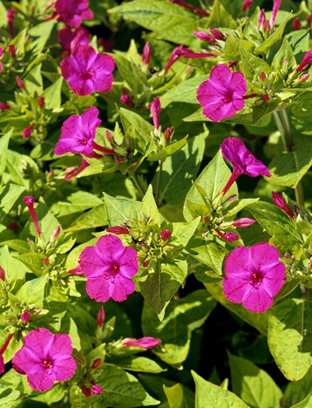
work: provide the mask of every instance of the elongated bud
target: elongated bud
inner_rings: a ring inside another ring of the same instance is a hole
[[[170,139],[174,131],[174,127],[171,127],[167,128],[164,132],[164,137],[167,142],[169,142]]]
[[[259,78],[262,80],[264,80],[268,77],[266,75],[262,70],[259,76]]]
[[[141,58],[143,64],[148,65],[150,60],[151,54],[151,50],[149,42],[146,42],[144,48],[143,47],[143,52]]]
[[[114,143],[114,138],[112,134],[107,130],[106,131],[106,138],[111,144]]]
[[[8,50],[12,58],[16,58],[16,50],[14,45],[13,44],[9,44],[8,46]]]
[[[15,9],[13,8],[11,8],[7,10],[6,17],[8,21],[8,25],[9,31],[11,38],[14,38],[14,20],[17,13]]]
[[[310,74],[308,73],[306,74],[304,74],[299,77],[299,80],[302,82],[306,82],[310,76]]]
[[[312,50],[309,50],[304,56],[302,61],[296,69],[297,74],[298,73],[305,69],[309,65],[311,64],[312,60]]]
[[[32,196],[25,196],[23,199],[25,203],[29,210],[29,212],[33,222],[38,236],[40,237],[41,233],[36,213],[34,207],[34,197]]]
[[[0,350],[0,355],[2,356],[6,350],[8,346],[9,345],[12,338],[13,338],[13,334],[9,334],[6,339],[3,345]]]
[[[34,123],[31,124],[31,125],[26,128],[22,130],[22,137],[25,138],[29,138],[31,135],[34,128]]]
[[[209,15],[207,12],[201,9],[195,7],[187,3],[182,0],[170,0],[170,2],[178,5],[184,8],[192,11],[200,16],[205,17]]]
[[[11,106],[3,102],[0,102],[0,110],[10,110],[11,108]]]
[[[158,130],[159,128],[159,116],[161,108],[160,100],[158,95],[150,105],[150,111],[152,115],[154,127]]]
[[[300,30],[301,26],[300,20],[297,17],[293,19],[292,26],[294,31]]]
[[[239,239],[239,236],[236,234],[232,232],[223,233],[220,231],[219,230],[215,230],[218,235],[223,239],[228,242],[233,242]]]
[[[219,30],[214,28],[209,28],[210,31],[212,35],[216,40],[225,41],[226,39],[226,38],[223,33]]]
[[[24,88],[25,90],[25,85],[22,79],[18,76],[16,76],[16,83],[18,87],[19,88],[23,90]]]
[[[213,36],[206,32],[202,31],[196,31],[198,32],[193,32],[193,36],[194,35],[202,41],[208,42],[217,43],[217,41]]]
[[[161,233],[161,238],[163,241],[167,241],[171,236],[171,232],[169,230],[165,229],[166,230],[162,230]]]
[[[182,56],[183,45],[179,45],[179,46],[175,48],[172,52],[169,60],[166,65],[164,69],[165,73],[168,72],[168,71],[174,63],[175,62]]]
[[[91,368],[94,369],[98,368],[102,363],[102,359],[100,358],[99,358],[95,360],[92,365]]]
[[[102,306],[101,306],[98,312],[97,317],[97,325],[100,329],[103,326],[105,319],[106,316],[105,315],[104,307]]]
[[[4,270],[0,265],[0,279],[3,281],[5,281],[5,274]]]
[[[45,104],[45,100],[44,96],[40,96],[38,100],[38,103],[39,107],[43,108]]]
[[[232,225],[236,227],[244,228],[249,226],[255,223],[255,221],[254,219],[246,218],[242,218],[235,220]]]
[[[81,173],[84,169],[90,165],[82,156],[82,164],[80,168],[76,171],[65,176],[64,180],[68,180],[74,177],[75,177]],[[66,170],[65,173],[66,175]]]
[[[311,25],[312,21],[312,14],[309,14],[306,19],[308,25]]]
[[[272,196],[274,204],[285,212],[289,217],[294,218],[295,216],[293,212],[291,210],[287,205],[286,202],[282,196],[274,192],[272,192]]]
[[[131,232],[126,228],[118,226],[114,226],[116,227],[111,227],[106,229],[107,232],[109,232],[119,235],[124,234],[128,234]]]
[[[25,325],[29,320],[30,320],[31,314],[28,310],[25,310],[21,316],[20,314],[20,318]]]
[[[61,230],[61,226],[59,224],[54,230],[51,237],[51,241],[53,241],[57,239],[59,235]]]
[[[96,384],[93,384],[91,388],[91,390],[92,394],[97,395],[101,394],[103,392],[103,388],[100,386]]]
[[[161,343],[161,340],[151,337],[145,337],[138,339],[130,338],[126,338],[122,340],[122,345],[128,347],[140,347],[145,349],[149,349],[155,347]]]
[[[89,388],[85,386],[81,386],[81,390],[83,394],[87,397],[91,397],[92,393],[91,392],[91,388]]]
[[[191,58],[195,59],[202,58],[213,57],[216,55],[212,53],[198,53],[191,51],[193,50],[187,49],[183,49],[182,52],[182,57],[185,58]]]
[[[248,9],[252,6],[253,2],[253,0],[244,0],[244,2],[242,6],[241,11],[245,12]]]

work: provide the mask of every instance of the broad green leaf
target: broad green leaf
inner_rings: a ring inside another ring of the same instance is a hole
[[[222,274],[223,261],[228,252],[225,248],[221,246],[214,242],[206,242],[202,239],[198,238],[193,238],[195,239],[191,240],[187,248],[187,250],[194,258],[212,269],[214,273],[218,275]]]
[[[141,116],[136,113],[121,107],[119,111],[122,124],[125,132],[133,133],[135,135],[135,139],[138,147],[138,150],[145,154],[146,147],[150,144],[151,140],[151,132],[155,129],[152,125],[141,117]]]
[[[82,393],[81,388],[77,385],[72,385],[70,388],[69,395],[69,399],[71,407],[80,408],[91,408],[92,404],[91,399],[87,397]],[[107,405],[103,405],[103,408],[109,407]]]
[[[142,329],[144,335],[161,339],[164,351],[158,348],[152,351],[162,360],[171,365],[179,367],[186,359],[189,351],[191,336],[192,331],[196,329],[202,325],[216,305],[216,303],[212,297],[208,295],[205,290],[198,290],[183,298],[178,300],[172,300],[167,308],[164,320],[161,323],[151,308],[145,303],[143,308],[142,319]]]
[[[258,80],[259,78],[260,73],[263,72],[267,75],[269,76],[271,74],[272,70],[270,66],[262,59],[255,56],[250,52],[242,48],[240,50],[242,62],[243,72],[247,80],[252,81],[256,79]]]
[[[215,0],[212,9],[208,18],[207,27],[213,27],[220,28],[218,27],[236,28],[236,22],[228,12],[223,6],[221,1],[219,0]]]
[[[6,133],[2,136],[1,135],[0,144],[0,150],[1,154],[0,159],[0,176],[2,176],[6,166],[7,156],[8,147],[10,138],[12,134],[13,129],[12,129]]]
[[[188,243],[194,234],[198,226],[200,221],[200,217],[199,217],[188,223],[181,222],[177,222],[173,223],[173,227],[172,234],[175,237],[177,241],[185,247]]]
[[[17,390],[13,390],[10,388],[6,387],[5,391],[0,389],[0,407],[6,408],[10,408],[16,405],[16,401],[20,396],[20,392]]]
[[[62,400],[65,394],[65,391],[63,387],[60,383],[56,383],[53,387],[53,388],[49,390],[44,392],[40,392],[39,394],[35,396],[31,396],[31,400],[42,402],[49,404]]]
[[[107,225],[107,221],[106,210],[105,204],[100,204],[100,205],[82,214],[72,223],[70,227],[64,230],[70,232],[99,227]]]
[[[54,213],[55,215],[59,217],[84,211],[88,209],[93,208],[103,203],[103,201],[93,194],[89,193],[85,191],[78,191],[73,193],[67,197],[68,202],[59,202],[54,204],[50,207],[50,211]]]
[[[312,394],[310,393],[305,399],[300,402],[296,404],[291,406],[291,408],[312,408]]]
[[[146,217],[150,218],[155,221],[156,225],[160,225],[160,216],[153,194],[153,189],[151,185],[150,185],[147,190],[142,200],[142,211]]]
[[[260,369],[251,362],[245,359],[233,355],[229,353],[229,358],[231,373],[231,379],[232,389],[234,393],[240,396],[240,398],[252,408],[274,408],[278,407],[283,394],[273,380],[264,370]]]
[[[154,270],[149,269],[145,274],[140,276],[139,281],[140,290],[144,298],[158,316],[159,320],[163,320],[166,308],[173,296],[177,291],[180,286],[185,280],[187,276],[187,266],[186,261],[177,261],[176,264],[164,264],[164,263],[157,262]]]
[[[255,49],[256,54],[266,54],[274,44],[278,42],[282,37],[285,28],[287,23],[293,18],[290,12],[289,14],[279,26],[264,42]]]
[[[265,179],[273,184],[295,188],[298,184],[302,178],[308,171],[312,164],[312,144],[308,144],[303,148],[298,148],[293,152],[284,153],[275,156],[269,165],[269,169],[272,175],[272,177]]]
[[[175,204],[182,203],[188,190],[191,186],[191,182],[196,176],[203,157],[205,146],[205,139],[209,132],[204,132],[187,141],[187,143],[180,151],[166,159],[163,165],[160,188],[161,192],[159,202],[162,202],[164,198],[167,203]],[[156,184],[156,175],[154,181]]]
[[[24,80],[26,89],[31,93],[38,93],[40,96],[43,90],[43,81],[41,73],[41,70],[42,64],[37,64],[30,70]]]
[[[292,48],[295,55],[297,55],[303,52],[307,52],[309,49],[309,39],[310,35],[309,34],[309,30],[297,30],[289,33],[285,35],[285,37],[288,41]]]
[[[166,369],[162,368],[157,362],[151,359],[145,357],[137,356],[127,356],[127,357],[116,359],[113,360],[114,365],[123,369],[130,371],[138,372],[153,373],[158,373],[166,371]]]
[[[224,215],[227,220],[227,218],[231,218],[234,216],[240,211],[246,207],[252,204],[257,202],[260,199],[256,198],[251,198],[249,199],[242,199],[237,202],[235,201],[228,207],[224,210]]]
[[[272,62],[272,67],[273,67],[280,70],[293,69],[296,65],[296,60],[292,49],[289,43],[285,37],[282,45],[277,53],[276,53]],[[285,66],[285,58],[287,58],[287,66]]]
[[[195,40],[191,32],[196,31],[198,18],[195,14],[190,12],[179,6],[160,0],[152,0],[148,1],[142,0],[136,0],[131,2],[127,2],[111,10],[108,12],[120,14],[124,19],[132,21],[156,33],[157,38],[163,39],[180,44],[190,45]]]
[[[28,30],[28,33],[31,39],[31,46],[32,52],[36,55],[42,52],[50,36],[52,30],[55,24],[55,20],[54,19],[52,20],[46,21],[35,26]]]
[[[22,281],[25,279],[25,275],[28,270],[23,263],[19,261],[10,255],[7,245],[6,247],[5,245],[1,252],[0,259],[0,264],[1,266],[5,272],[5,280],[10,284],[13,286],[17,284],[18,281]]]
[[[310,368],[306,375],[301,379],[299,381],[291,382],[288,383],[284,394],[285,403],[285,407],[289,407],[292,406],[305,399],[306,396],[310,393],[311,389],[312,373],[312,369]]]
[[[196,183],[205,191],[207,198],[211,201],[217,197],[222,191],[231,175],[231,172],[224,161],[220,150],[205,168],[196,180]],[[187,194],[183,211],[184,216],[187,221],[191,221],[195,217],[193,216],[190,208],[195,204],[205,204],[197,188],[193,185]],[[223,198],[225,200],[232,195],[238,193],[236,184],[234,183]]]
[[[45,105],[46,109],[50,109],[54,112],[59,110],[61,106],[61,92],[63,81],[63,77],[60,77],[51,85],[45,89],[42,95],[44,96],[45,100]]]
[[[102,372],[94,375],[97,384],[104,388],[102,393],[94,398],[93,403],[94,408],[113,407],[129,407],[150,406],[157,405],[159,402],[148,394],[134,376],[119,368],[103,364],[101,367],[103,368]]]
[[[16,295],[21,302],[25,302],[25,304],[29,305],[33,305],[37,308],[43,308],[43,303],[45,299],[46,295],[45,291],[46,289],[46,285],[48,280],[48,276],[46,275],[26,282],[19,290]]]
[[[241,399],[231,392],[202,379],[200,376],[193,371],[191,371],[195,384],[196,389],[195,400],[195,408],[206,408],[210,407],[217,408],[249,408]]]
[[[129,220],[138,219],[142,210],[142,203],[128,199],[123,198],[119,198],[113,197],[105,193],[104,194],[104,201],[107,215],[107,219],[110,226],[119,226]]]
[[[184,389],[182,384],[177,384],[171,387],[163,386],[169,405],[169,408],[192,408],[194,407],[194,403],[190,404],[186,397],[184,393]]]
[[[7,27],[7,22],[6,13],[7,11],[2,1],[0,1],[0,27]]]
[[[187,135],[186,137],[180,140],[173,143],[167,145],[167,146],[155,153],[149,154],[147,158],[148,158],[149,161],[157,161],[162,160],[163,162],[166,158],[175,154],[179,151],[186,145],[187,141]]]
[[[1,188],[0,193],[0,219],[2,219],[7,215],[21,195],[25,190],[25,188],[21,186],[14,184],[9,183],[11,184],[6,184]]]
[[[312,364],[311,350],[310,346],[312,339],[312,333],[311,329],[312,323],[312,303],[304,299],[292,298],[294,299],[287,299],[278,304],[271,309],[271,313],[269,317],[268,342],[270,350],[276,363],[286,378],[292,381],[298,381],[307,373]]]
[[[301,236],[295,229],[294,221],[288,216],[280,209],[274,205],[269,203],[259,201],[259,202],[252,204],[245,209],[250,212],[260,225],[271,235],[276,237],[278,241],[290,251],[297,249],[299,249],[303,241]]]

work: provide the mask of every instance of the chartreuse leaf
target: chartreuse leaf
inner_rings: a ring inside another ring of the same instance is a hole
[[[285,402],[285,406],[288,407],[292,406],[305,399],[306,396],[311,397],[310,393],[311,391],[312,373],[312,369],[310,368],[306,375],[301,379],[298,381],[293,382],[289,382],[286,388],[284,395]]]
[[[49,404],[60,401],[64,397],[65,393],[65,390],[63,386],[59,383],[58,383],[53,386],[53,388],[45,392],[41,392],[37,395],[29,397],[34,401],[43,402]]]
[[[7,27],[7,22],[6,13],[7,11],[1,0],[0,3],[0,27]]]
[[[269,165],[269,169],[273,177],[267,178],[270,183],[289,187],[294,188],[296,187],[302,178],[308,171],[312,164],[312,144],[307,144],[302,148],[298,148],[292,152],[284,153],[275,156]]]
[[[312,394],[310,393],[305,399],[300,402],[296,404],[291,406],[291,408],[312,408]]]
[[[18,281],[22,281],[25,279],[25,275],[28,270],[23,263],[18,260],[10,255],[9,250],[7,246],[4,246],[1,252],[0,259],[0,264],[3,269],[5,272],[5,280],[12,285],[17,285]]]
[[[61,106],[61,90],[63,82],[63,77],[61,76],[51,85],[45,89],[42,95],[44,96],[45,100],[45,105],[46,109],[52,109],[53,112],[59,110]]]
[[[288,15],[275,31],[273,31],[273,34],[268,37],[264,42],[255,49],[256,54],[266,54],[274,44],[280,40],[282,36],[287,23],[294,17],[292,16],[290,12]]]
[[[280,70],[287,69],[287,70],[295,67],[296,65],[296,61],[292,48],[286,38],[284,38],[282,45],[277,53],[276,53],[272,62],[272,67],[273,67]],[[287,65],[285,68],[285,58],[287,58]]]
[[[220,194],[225,186],[231,175],[231,172],[224,161],[220,150],[205,168],[196,180],[196,184],[205,192],[206,196],[210,202]],[[206,205],[196,186],[193,185],[187,194],[183,210],[183,214],[186,220],[190,221],[195,218],[192,207],[197,204]],[[225,199],[238,192],[236,184],[234,183],[225,195],[224,199]]]
[[[194,258],[212,269],[215,274],[220,275],[222,274],[222,268],[224,259],[228,252],[225,248],[221,246],[214,242],[206,242],[200,238],[195,238],[190,241],[187,250]]]
[[[91,408],[91,399],[86,397],[82,392],[80,387],[77,385],[73,385],[70,389],[69,395],[69,399],[71,406],[71,407],[84,408]],[[103,408],[109,407],[108,406],[108,405],[103,405]]]
[[[173,237],[175,237],[177,241],[185,247],[188,243],[192,237],[196,230],[198,226],[200,221],[200,217],[199,217],[188,223],[182,222],[177,222],[173,223],[173,229],[172,233]]]
[[[167,203],[175,204],[179,204],[183,202],[187,192],[191,186],[191,182],[196,176],[203,157],[205,146],[205,139],[208,135],[208,131],[202,133],[187,141],[187,144],[178,152],[172,156],[168,157],[163,164],[160,188],[161,194],[158,202],[162,202],[164,198]]]
[[[16,401],[19,397],[20,396],[20,392],[17,390],[13,390],[10,388],[9,388],[6,386],[1,385],[0,390],[0,407],[6,408],[10,408],[14,406]]]
[[[52,20],[46,21],[35,26],[28,30],[28,33],[31,39],[31,44],[32,52],[36,55],[42,52],[50,36],[52,30],[55,24],[55,20],[54,19]]]
[[[225,298],[222,285],[221,279],[209,277],[209,276],[201,271],[196,271],[195,275],[198,280],[202,282],[208,291],[218,302],[252,326],[256,328],[262,334],[266,335],[267,331],[268,323],[268,312],[256,314],[252,312],[247,310],[240,304],[236,304],[229,301]]]
[[[286,378],[292,381],[298,381],[307,373],[312,364],[311,346],[312,336],[312,303],[304,299],[293,298],[282,301],[271,309],[271,313],[269,317],[268,340],[269,347],[276,363]]]
[[[102,393],[92,400],[94,408],[113,407],[133,407],[150,406],[158,404],[159,402],[148,394],[134,376],[119,368],[105,364],[102,364],[102,370],[97,372],[94,376],[97,384],[104,388]]]
[[[231,373],[231,379],[232,389],[234,393],[240,396],[240,398],[252,408],[274,408],[278,407],[283,394],[273,380],[264,370],[260,369],[251,362],[243,358],[235,356],[229,353],[229,358]]]
[[[170,408],[192,408],[195,406],[194,405],[193,401],[188,401],[184,392],[184,388],[183,388],[182,384],[176,384],[176,385],[169,387],[168,387],[164,385],[163,387],[168,401],[169,407]]]
[[[145,357],[137,356],[128,356],[126,357],[113,359],[111,362],[115,365],[123,369],[136,372],[154,373],[158,373],[163,372],[168,370],[163,368],[155,361],[151,359]]]
[[[122,198],[117,198],[104,193],[104,200],[107,216],[108,224],[111,226],[118,226],[124,223],[129,220],[138,219],[142,210],[142,203],[128,199]]]
[[[231,392],[202,379],[199,375],[192,371],[192,375],[194,380],[196,389],[195,398],[195,404],[196,408],[205,408],[209,407],[220,408],[248,408],[248,406],[239,398]]]
[[[198,18],[195,14],[188,11],[176,5],[160,0],[152,0],[148,1],[142,0],[135,0],[135,1],[123,3],[121,5],[110,10],[111,13],[117,13],[127,20],[133,21],[147,29],[153,31],[157,34],[157,38],[168,40],[179,44],[182,43],[188,45],[193,41],[192,32],[196,31]]]
[[[48,274],[43,276],[39,277],[26,282],[19,290],[16,295],[20,301],[28,305],[33,305],[37,308],[43,308],[43,304],[45,297],[45,292],[46,286],[48,279]]]
[[[1,188],[0,193],[0,219],[2,219],[7,215],[21,195],[25,190],[25,188],[21,186],[14,184],[9,183],[11,184],[6,184]]]
[[[2,136],[1,135],[0,144],[0,153],[1,151],[0,160],[0,176],[2,176],[6,166],[7,156],[8,147],[10,138],[12,134],[13,129],[12,129],[6,133]]]
[[[54,204],[50,207],[50,211],[54,213],[55,215],[59,217],[84,211],[88,209],[93,208],[103,203],[101,199],[99,199],[96,195],[89,193],[85,191],[76,191],[67,197],[68,201],[64,202],[58,202]]]
[[[65,230],[69,232],[84,230],[85,229],[94,228],[102,226],[107,225],[106,207],[104,203],[82,214],[72,223],[70,227]]]
[[[220,28],[218,27],[236,28],[236,22],[228,12],[223,6],[220,0],[215,0],[213,4],[213,7],[210,13],[207,24],[207,27],[215,27]]]
[[[124,108],[120,108],[119,112],[122,124],[125,132],[134,133],[138,149],[142,152],[145,153],[146,148],[151,141],[151,132],[155,129],[152,125],[141,117],[141,116],[136,113]]]
[[[267,75],[270,75],[272,71],[271,67],[262,59],[255,56],[251,53],[243,48],[240,49],[240,50],[243,69],[243,72],[247,80],[251,81],[257,78],[258,79],[261,72],[263,72]]]
[[[296,231],[294,221],[288,216],[280,209],[274,205],[269,203],[259,201],[247,207],[246,206],[246,210],[252,214],[256,219],[259,224],[271,235],[276,237],[278,241],[290,251],[294,250],[299,249],[303,242],[301,235]]]
[[[181,299],[171,301],[167,308],[164,320],[160,322],[150,306],[145,302],[142,315],[142,328],[144,335],[161,339],[163,349],[159,348],[153,349],[153,352],[162,360],[170,365],[179,367],[187,357],[189,350],[192,331],[201,326],[207,318],[216,305],[215,300],[204,290],[198,290]]]
[[[180,286],[185,280],[187,276],[187,263],[184,261],[177,261],[173,264],[157,262],[154,269],[144,270],[145,274],[141,274],[139,280],[140,290],[144,298],[158,316],[161,321],[164,318],[165,310],[174,294],[175,294]]]
[[[154,220],[156,224],[160,225],[160,216],[153,194],[153,189],[151,185],[150,185],[147,190],[142,200],[142,210],[145,216]]]
[[[188,79],[184,81],[172,88],[160,97],[161,106],[163,109],[173,102],[180,102],[194,104],[198,104],[196,97],[196,92],[200,84],[204,81],[208,81],[208,75],[201,75]]]

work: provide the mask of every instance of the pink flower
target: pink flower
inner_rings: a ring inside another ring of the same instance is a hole
[[[293,212],[291,210],[287,205],[286,202],[282,196],[274,192],[272,192],[272,196],[274,204],[285,212],[289,217],[294,218],[295,216]]]
[[[68,27],[63,27],[62,29],[58,31],[58,40],[60,44],[65,50],[70,51],[74,50],[77,45],[88,45],[90,41],[90,36],[89,32],[85,28],[71,29]]]
[[[244,2],[242,6],[241,11],[243,11],[243,12],[250,8],[252,6],[253,2],[253,0],[244,0]]]
[[[243,142],[240,139],[228,137],[230,138],[226,138],[221,146],[221,151],[224,158],[232,163],[233,167],[233,172],[229,180],[223,190],[223,194],[225,194],[231,186],[237,179],[240,175],[245,174],[251,177],[256,177],[260,175],[271,177],[271,174],[266,166],[261,162],[255,158],[245,146]]]
[[[242,246],[234,249],[227,257],[225,263],[225,277],[222,282],[225,296],[228,300],[234,303],[242,303],[245,308],[256,313],[262,313],[272,306],[274,297],[285,283],[285,265],[279,261],[279,253],[277,249],[267,243],[258,243],[249,248]]]
[[[70,378],[74,375],[76,368],[76,362],[71,355],[72,351],[72,343],[70,337],[66,334],[53,334],[48,329],[40,328],[29,332],[24,339],[24,346],[14,356],[12,361],[13,367],[19,374],[26,374],[29,385],[36,391],[45,391],[49,389],[53,386],[55,381],[63,382]]]
[[[62,155],[66,153],[81,154],[88,156],[92,155],[94,147],[94,140],[97,127],[101,124],[101,120],[98,118],[99,112],[97,108],[92,106],[79,116],[77,115],[73,115],[66,119],[62,126],[61,131],[60,139],[57,143],[54,150],[54,154],[58,155]]]
[[[161,342],[161,340],[153,338],[154,337],[144,337],[139,339],[127,338],[123,339],[122,342],[123,346],[130,347],[140,347],[145,349],[149,349],[158,346]]]
[[[219,30],[214,28],[209,28],[210,31],[214,38],[221,41],[225,41],[226,39],[226,38],[223,33]]]
[[[308,65],[312,63],[312,50],[309,50],[304,56],[302,61],[298,67],[296,68],[296,72],[298,73],[305,69],[307,66]]]
[[[105,302],[110,298],[119,302],[126,300],[128,295],[135,291],[135,284],[131,278],[138,272],[138,267],[137,252],[132,248],[123,246],[122,241],[116,236],[110,234],[101,237],[97,242],[94,247],[86,247],[82,252],[80,256],[79,263],[82,272],[87,278],[86,290],[90,298],[94,299],[98,302]]]
[[[149,42],[146,42],[144,48],[143,47],[143,52],[141,58],[143,64],[148,65],[150,60],[151,54],[151,50]]]
[[[154,127],[157,129],[159,128],[159,116],[161,108],[160,100],[158,95],[150,105],[150,111],[152,115]]]
[[[89,45],[77,45],[73,51],[72,56],[65,58],[60,64],[62,75],[67,82],[71,90],[75,93],[82,96],[89,95],[94,91],[101,92],[108,92],[112,87],[113,80],[112,71],[114,70],[115,64],[112,57],[104,53],[97,54],[95,50]]]
[[[56,0],[54,5],[55,11],[58,16],[58,21],[62,21],[68,26],[72,28],[78,28],[82,23],[82,19],[93,19],[94,16],[92,11],[88,8],[89,4],[89,0]]]
[[[231,117],[235,115],[237,111],[242,110],[245,104],[243,96],[247,90],[246,82],[244,76],[241,72],[231,72],[227,66],[223,64],[219,64],[212,69],[208,80],[200,84],[200,85],[197,91],[197,99],[204,108],[203,114],[211,120],[216,122],[228,117]]]
[[[25,310],[22,314],[21,316],[20,314],[20,318],[25,325],[30,319],[31,315],[31,313],[27,310]]]
[[[23,199],[25,203],[29,210],[29,212],[35,227],[37,235],[39,236],[41,235],[41,231],[39,225],[36,213],[34,207],[34,202],[35,200],[33,196],[25,196]]]
[[[279,10],[282,0],[274,0],[273,6],[272,13],[270,21],[270,28],[272,29],[274,25],[278,10]]]

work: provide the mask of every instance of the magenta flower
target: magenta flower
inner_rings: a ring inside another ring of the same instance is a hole
[[[71,90],[75,93],[82,96],[89,95],[94,91],[101,92],[108,92],[112,87],[113,79],[112,72],[115,66],[114,60],[111,56],[102,53],[98,54],[96,52],[90,45],[77,45],[73,51],[72,56],[65,58],[60,64],[62,75],[67,82]]]
[[[273,302],[273,298],[279,291],[285,283],[285,265],[279,261],[279,253],[277,249],[265,242],[266,243],[258,243],[249,248],[242,246],[234,249],[227,257],[225,263],[225,277],[222,282],[225,296],[228,300],[234,303],[242,303],[245,308],[256,313],[262,313],[272,306]]]
[[[4,360],[2,355],[0,355],[0,374],[1,374],[5,371],[5,367]]]
[[[97,108],[92,106],[79,116],[77,115],[73,115],[66,119],[62,126],[60,138],[55,147],[54,152],[57,155],[62,155],[66,153],[81,154],[88,156],[92,155],[94,147],[94,140],[97,127],[101,124],[101,120],[98,118],[99,112]]]
[[[272,13],[270,21],[270,28],[272,29],[274,25],[278,10],[279,10],[282,0],[274,0],[273,6]]]
[[[225,64],[219,64],[212,69],[208,80],[201,83],[197,91],[197,99],[204,108],[203,114],[211,120],[216,122],[228,117],[231,117],[235,115],[237,111],[242,110],[245,104],[243,97],[247,90],[247,86],[244,76],[241,72],[232,72]]]
[[[92,394],[97,395],[101,394],[103,392],[103,388],[100,386],[96,384],[93,384],[91,388],[91,390]]]
[[[153,121],[153,122],[155,129],[159,129],[159,116],[161,108],[160,100],[158,96],[157,96],[150,105],[150,111],[152,115]]]
[[[224,233],[219,230],[215,229],[216,233],[224,240],[228,242],[233,242],[239,239],[239,236],[236,234],[232,232],[230,232]]]
[[[93,19],[94,16],[92,11],[88,8],[89,4],[89,0],[56,0],[54,5],[55,11],[58,16],[58,21],[62,21],[68,26],[72,28],[78,28],[82,23],[83,19]]]
[[[146,42],[144,48],[143,47],[143,52],[141,58],[143,64],[148,65],[150,60],[151,54],[151,48],[149,42]]]
[[[163,241],[167,241],[171,236],[171,232],[169,230],[165,229],[161,231],[161,238]]]
[[[294,214],[288,206],[284,198],[280,195],[274,192],[272,192],[272,196],[274,204],[285,212],[289,217],[294,218],[295,216]]]
[[[158,346],[161,342],[161,340],[151,337],[145,337],[138,339],[130,338],[126,338],[122,340],[122,342],[123,346],[130,347],[140,347],[145,349],[149,349]]]
[[[31,315],[31,313],[27,310],[25,310],[20,316],[20,318],[25,325],[30,319]]]
[[[25,196],[23,199],[25,203],[29,210],[30,215],[34,224],[37,235],[40,237],[41,233],[41,231],[39,225],[37,216],[34,208],[34,204],[35,200],[33,196]]]
[[[246,218],[242,218],[235,220],[232,225],[236,227],[244,228],[249,226],[255,223],[255,221],[254,219]]]
[[[221,151],[224,158],[232,163],[233,167],[233,171],[231,176],[229,180],[223,190],[223,194],[225,194],[231,186],[237,179],[240,175],[245,174],[251,177],[256,177],[260,175],[271,177],[271,174],[266,166],[261,162],[255,158],[245,146],[243,142],[240,139],[228,137],[230,138],[226,138],[221,146]]]
[[[132,248],[123,246],[122,241],[116,236],[110,234],[101,237],[97,242],[94,247],[86,247],[82,252],[80,256],[79,263],[82,272],[87,278],[86,290],[90,298],[94,299],[98,302],[105,302],[110,298],[119,302],[126,300],[127,296],[135,291],[135,284],[131,278],[138,272],[137,252]]]
[[[66,334],[53,334],[48,329],[40,328],[29,332],[24,339],[24,346],[14,356],[12,361],[13,367],[19,374],[26,374],[29,385],[36,391],[45,391],[49,389],[53,386],[55,381],[63,382],[70,378],[74,375],[76,368],[76,362],[71,355],[72,351],[72,343],[70,337]]]
[[[89,32],[85,28],[71,29],[68,27],[63,27],[62,29],[58,31],[58,40],[60,44],[64,49],[68,51],[73,51],[77,45],[88,45],[90,41],[90,36]]]
[[[312,63],[312,50],[309,50],[304,56],[302,61],[296,69],[297,74],[298,73],[305,69],[308,65]]]

